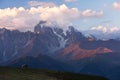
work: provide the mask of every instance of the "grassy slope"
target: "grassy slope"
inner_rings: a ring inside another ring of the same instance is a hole
[[[52,71],[48,70],[38,69],[26,69],[12,68],[4,67],[0,67],[0,80],[108,80],[106,79],[101,77],[88,75],[84,75],[76,74],[65,72]]]

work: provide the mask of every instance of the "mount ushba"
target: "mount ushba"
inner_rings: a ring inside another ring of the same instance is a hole
[[[66,32],[62,29],[57,27],[52,27],[45,25],[47,23],[43,21],[39,21],[41,22],[35,26],[34,31],[34,32],[29,31],[27,32],[21,32],[17,30],[13,30],[11,31],[4,28],[0,29],[0,65],[3,66],[15,66],[19,67],[23,64],[27,64],[29,67],[36,68],[42,68],[58,70],[65,71],[70,71],[80,73],[89,74],[93,74],[107,77],[112,80],[120,80],[119,74],[120,72],[120,58],[119,60],[120,54],[120,42],[119,40],[111,39],[105,41],[101,40],[97,40],[96,38],[89,36],[91,37],[86,37],[80,32],[70,25],[69,28]]]

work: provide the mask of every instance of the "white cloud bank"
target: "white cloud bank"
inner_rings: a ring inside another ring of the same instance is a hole
[[[5,28],[12,29],[18,29],[22,31],[31,30],[33,30],[34,26],[41,20],[44,20],[51,24],[56,24],[60,26],[64,26],[68,25],[72,23],[72,21],[80,19],[82,17],[98,17],[103,15],[104,14],[100,11],[97,12],[97,11],[88,10],[80,11],[76,8],[68,8],[66,5],[62,4],[64,5],[56,6],[51,7],[53,6],[48,7],[50,6],[44,7],[46,6],[34,7],[29,8],[31,9],[26,9],[22,7],[16,8],[12,8],[0,9],[0,28],[7,27]]]
[[[116,27],[111,27],[103,26],[100,26],[96,27],[92,27],[91,30],[102,31],[104,33],[110,33],[115,32],[120,30],[120,28]]]

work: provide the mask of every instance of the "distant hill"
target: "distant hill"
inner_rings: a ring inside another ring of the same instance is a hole
[[[54,71],[39,69],[27,69],[15,68],[1,67],[0,68],[0,80],[109,80],[103,77],[91,75],[73,74],[75,73],[62,72]]]

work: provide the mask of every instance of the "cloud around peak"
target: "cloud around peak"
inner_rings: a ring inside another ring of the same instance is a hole
[[[9,28],[11,27],[15,29],[25,30],[29,30],[33,29],[33,28],[40,20],[44,20],[51,24],[53,24],[53,23],[58,25],[60,26],[64,26],[71,23],[71,21],[75,20],[75,19],[79,18],[80,14],[78,9],[76,8],[69,8],[65,5],[63,3],[63,5],[51,7],[40,7],[42,6],[35,8],[37,7],[31,7],[30,9],[26,9],[22,7],[18,8],[12,8],[0,9],[0,27],[8,27],[6,28],[10,27]]]
[[[42,5],[37,7],[32,7],[28,9],[26,9],[23,7],[15,8],[17,7],[13,8],[10,8],[0,9],[0,28],[5,27],[11,29],[18,29],[22,31],[31,30],[33,30],[34,26],[41,20],[47,21],[49,24],[50,25],[54,25],[52,24],[58,25],[62,28],[67,28],[65,27],[72,23],[72,21],[81,19],[82,16],[82,18],[86,17],[90,18],[90,17],[94,18],[100,16],[101,16],[104,14],[100,11],[96,11],[88,10],[80,11],[79,9],[75,8],[70,8],[64,4],[63,4],[59,6],[46,6],[46,7]]]

